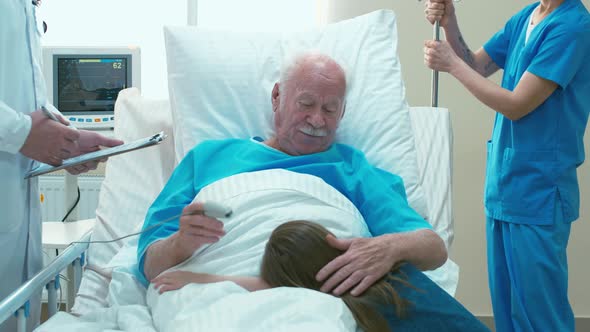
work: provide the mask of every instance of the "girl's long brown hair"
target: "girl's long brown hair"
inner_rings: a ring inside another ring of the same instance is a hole
[[[319,291],[322,283],[315,280],[316,273],[329,262],[343,253],[343,252],[330,246],[326,240],[326,236],[331,233],[320,225],[307,221],[291,221],[277,227],[273,232],[266,246],[261,268],[261,278],[272,287],[302,287]],[[397,316],[402,317],[404,310],[409,303],[401,297],[388,281],[392,279],[409,286],[409,283],[402,278],[393,275],[397,270],[396,266],[390,273],[379,280],[368,289],[361,296],[353,296],[348,292],[342,295],[342,299],[351,311],[358,325],[366,332],[385,331],[389,330],[387,322],[379,312],[377,308],[394,305]]]

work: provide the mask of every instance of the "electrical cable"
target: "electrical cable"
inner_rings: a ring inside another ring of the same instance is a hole
[[[69,244],[81,244],[104,243],[109,243],[114,242],[133,236],[139,235],[163,224],[176,220],[183,216],[198,215],[204,215],[213,218],[229,218],[233,213],[232,209],[219,203],[213,202],[203,202],[203,211],[193,211],[185,214],[181,213],[168,218],[162,221],[148,227],[138,232],[133,233],[117,238],[110,240],[81,241],[72,242]]]
[[[84,241],[77,241],[70,243],[73,244],[82,244],[103,243],[109,243],[114,242],[133,236],[139,235],[161,225],[175,220],[178,219],[183,216],[193,215],[200,214],[204,214],[200,211],[196,212],[197,213],[180,214],[173,216],[155,224],[141,231],[134,233],[129,234],[112,240],[106,240]]]
[[[61,221],[64,222],[66,222],[65,221],[71,213],[77,206],[80,200],[81,195],[80,191],[80,187],[78,185],[77,187],[77,196],[76,200],[73,205],[62,219]]]

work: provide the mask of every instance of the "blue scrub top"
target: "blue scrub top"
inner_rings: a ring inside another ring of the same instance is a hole
[[[525,71],[556,83],[558,87],[544,103],[523,118],[513,122],[497,112],[492,137],[488,143],[486,184],[484,197],[487,216],[498,220],[526,224],[553,224],[556,213],[563,213],[563,220],[570,222],[579,218],[579,191],[576,168],[584,162],[583,138],[590,110],[590,15],[580,0],[566,0],[534,28],[525,44],[526,31],[530,15],[539,3],[527,6],[508,21],[503,29],[498,32],[484,45],[484,49],[498,66],[504,69],[502,87],[512,91],[517,85]],[[556,211],[557,200],[561,201],[564,211]]]

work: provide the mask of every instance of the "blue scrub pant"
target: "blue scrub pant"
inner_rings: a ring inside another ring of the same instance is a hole
[[[558,217],[553,225],[535,225],[511,223],[488,218],[486,230],[488,258],[488,274],[496,331],[500,332],[515,331],[555,331],[566,332],[575,330],[574,315],[568,300],[568,286],[567,247],[571,223],[563,221],[563,217]]]

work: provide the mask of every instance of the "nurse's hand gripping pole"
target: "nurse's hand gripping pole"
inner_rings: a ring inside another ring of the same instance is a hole
[[[431,107],[438,107],[438,94],[439,86],[438,88],[439,76],[439,71],[432,69],[431,88]],[[439,20],[435,20],[433,27],[433,39],[436,41],[440,41],[440,24]],[[455,2],[458,2],[462,0],[452,0]],[[422,0],[417,0],[420,1]]]

